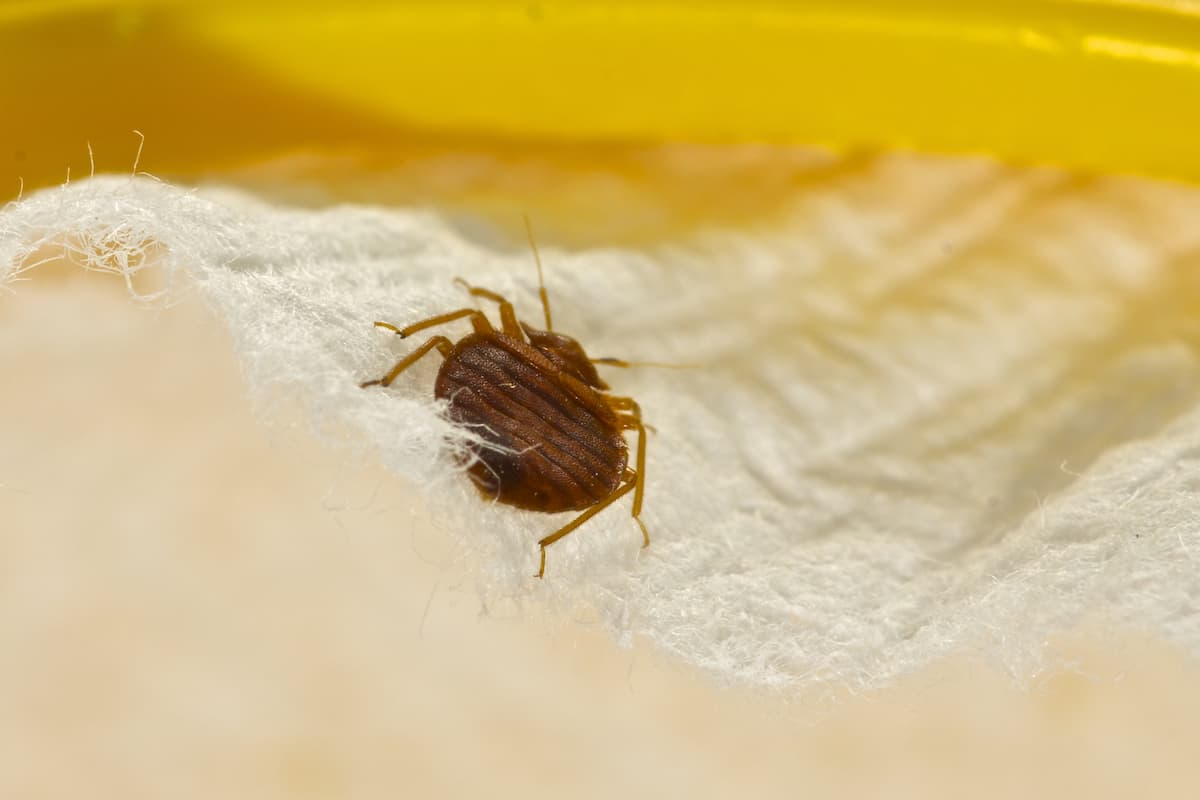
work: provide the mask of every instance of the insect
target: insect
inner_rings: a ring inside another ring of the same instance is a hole
[[[498,303],[501,326],[498,331],[478,308],[463,308],[400,327],[384,322],[373,323],[403,337],[466,317],[474,331],[456,342],[436,334],[398,362],[382,378],[361,383],[361,387],[388,386],[403,372],[434,349],[444,358],[434,385],[435,397],[448,403],[448,418],[479,433],[482,443],[471,444],[469,476],[484,496],[518,508],[547,513],[581,511],[572,521],[540,540],[540,563],[536,578],[544,577],[547,547],[568,535],[611,504],[633,491],[632,516],[642,530],[644,547],[649,545],[649,534],[640,517],[644,494],[646,430],[638,404],[630,397],[614,396],[597,372],[596,365],[631,366],[630,362],[612,358],[590,358],[576,339],[554,331],[540,257],[527,219],[526,229],[538,269],[540,295],[545,318],[544,331],[518,320],[513,305],[500,294],[455,279],[471,296]],[[630,468],[625,433],[637,432],[636,468]]]

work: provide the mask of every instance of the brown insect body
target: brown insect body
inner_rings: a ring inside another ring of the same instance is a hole
[[[515,507],[542,512],[580,510],[600,503],[619,487],[627,467],[628,453],[621,421],[595,389],[602,384],[581,346],[568,336],[523,327],[530,340],[529,344],[499,332],[473,333],[459,341],[441,366],[434,388],[435,396],[448,402],[450,419],[471,429],[487,443],[474,446],[475,461],[468,470],[482,494]]]
[[[524,509],[543,512],[582,511],[572,521],[539,540],[540,564],[537,577],[544,576],[546,548],[628,493],[633,492],[632,516],[641,529],[646,547],[650,538],[640,518],[644,488],[646,429],[637,403],[632,398],[612,396],[594,364],[631,365],[615,358],[591,359],[577,340],[552,330],[550,309],[538,259],[540,292],[547,328],[540,331],[518,320],[511,302],[495,292],[457,280],[471,295],[498,303],[502,327],[496,329],[481,310],[466,307],[400,327],[382,321],[374,324],[404,336],[461,319],[469,319],[474,330],[456,343],[441,335],[433,336],[395,364],[383,378],[364,382],[361,386],[388,386],[405,370],[435,348],[444,360],[435,383],[435,397],[447,401],[451,420],[472,430],[484,441],[474,444],[469,474],[482,493],[496,501]],[[630,467],[625,432],[637,433],[636,469]],[[531,231],[529,240],[537,258]]]

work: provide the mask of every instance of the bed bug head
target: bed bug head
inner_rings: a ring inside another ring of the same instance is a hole
[[[521,323],[522,327],[529,339],[531,346],[545,355],[563,372],[569,374],[591,387],[602,390],[608,390],[608,386],[599,376],[594,365],[578,341],[567,335],[550,331],[536,330],[526,323]]]

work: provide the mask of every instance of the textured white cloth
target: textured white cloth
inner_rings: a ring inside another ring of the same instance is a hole
[[[327,440],[367,448],[397,475],[423,486],[437,519],[454,538],[488,608],[549,609],[563,619],[601,623],[624,642],[636,634],[725,680],[791,689],[820,684],[873,688],[950,654],[970,652],[1025,679],[1047,664],[1047,639],[1086,623],[1151,632],[1200,653],[1200,358],[1200,190],[1115,177],[1084,181],[1050,170],[1010,170],[987,163],[889,155],[799,188],[783,214],[744,230],[708,230],[650,249],[542,250],[556,327],[579,338],[592,355],[704,364],[697,369],[605,369],[615,391],[636,397],[658,432],[649,439],[645,517],[653,542],[645,551],[625,499],[549,550],[546,580],[536,581],[537,540],[567,520],[488,504],[459,472],[453,453],[465,434],[442,420],[432,395],[435,355],[387,389],[359,390],[417,344],[371,327],[376,318],[404,324],[472,303],[451,280],[457,275],[513,298],[522,319],[541,324],[530,252],[469,236],[432,213],[359,207],[285,210],[231,191],[190,191],[140,178],[96,178],[32,195],[0,212],[0,279],[64,248],[83,265],[124,273],[136,294],[146,265],[166,276],[166,295],[199,290],[227,323],[264,410],[301,406]]]

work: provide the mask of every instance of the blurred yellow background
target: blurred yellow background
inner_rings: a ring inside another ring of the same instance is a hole
[[[655,141],[817,143],[843,149],[901,147],[940,152],[991,153],[1007,160],[1057,163],[1084,170],[1127,171],[1189,179],[1200,177],[1200,157],[1194,133],[1200,122],[1200,5],[1184,1],[1038,0],[986,2],[651,2],[253,3],[213,2],[24,2],[10,0],[0,4],[0,99],[8,123],[0,128],[0,200],[15,194],[18,175],[28,188],[62,182],[69,165],[77,175],[90,169],[85,144],[91,141],[99,170],[127,170],[136,149],[131,128],[149,137],[152,167],[167,176],[190,177],[298,151],[342,152],[405,159],[472,146],[544,153],[588,144],[602,164],[606,145]]]
[[[229,346],[206,311],[188,304],[155,317],[133,312],[114,283],[47,270],[0,301],[0,339],[7,387],[0,397],[0,437],[10,468],[0,482],[0,796],[79,797],[569,796],[795,796],[801,792],[876,797],[1171,794],[1200,784],[1192,753],[1200,728],[1195,665],[1153,643],[1064,643],[1090,675],[1048,676],[1028,694],[979,664],[961,661],[877,696],[819,709],[712,686],[638,647],[627,653],[586,631],[545,632],[536,622],[477,620],[468,588],[446,584],[445,555],[416,498],[379,471],[349,467],[308,440],[273,442],[250,417]],[[0,2],[0,201],[77,176],[96,171],[130,172],[144,133],[142,168],[171,180],[234,182],[281,201],[431,204],[509,218],[520,207],[542,218],[547,238],[581,242],[648,241],[705,223],[762,220],[799,182],[821,176],[805,143],[851,152],[898,147],[1192,180],[1200,176],[1200,4],[1131,2],[424,3],[27,2]]]

